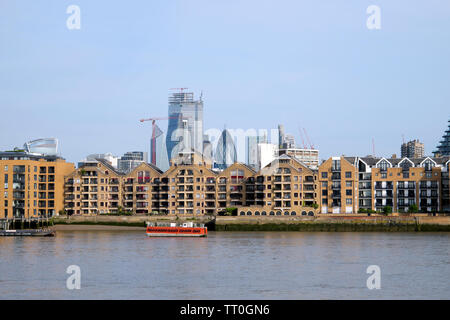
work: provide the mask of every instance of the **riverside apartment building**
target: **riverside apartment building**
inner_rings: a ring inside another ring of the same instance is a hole
[[[411,205],[416,205],[421,212],[450,212],[449,171],[449,157],[433,158],[429,157],[408,159],[364,157],[343,157],[333,157],[322,163],[319,169],[320,199],[321,213],[357,213],[360,209],[381,210],[388,205],[395,212],[407,212]]]
[[[10,152],[0,152],[0,219],[34,219],[46,217],[51,217],[58,214],[58,212],[64,209],[64,180],[65,176],[76,170],[74,165],[57,156],[48,156],[19,151],[12,151]]]
[[[230,207],[236,207],[247,215],[292,215],[304,212],[316,212],[313,207],[316,203],[317,177],[316,173],[292,157],[284,155],[258,172],[243,163],[236,163],[222,171],[213,170],[211,161],[197,153],[181,154],[172,159],[170,169],[164,172],[149,164],[143,163],[128,174],[118,172],[104,160],[88,162],[67,176],[65,180],[65,207],[68,214],[96,214],[126,211],[144,214],[155,212],[166,214],[184,214],[193,215],[216,214]]]

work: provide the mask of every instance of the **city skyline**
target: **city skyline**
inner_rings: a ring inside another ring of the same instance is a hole
[[[408,139],[419,138],[425,145],[425,154],[432,155],[447,126],[446,120],[436,121],[434,114],[449,118],[443,111],[448,109],[449,93],[445,86],[450,81],[449,43],[441,41],[450,33],[448,17],[450,5],[438,2],[433,7],[420,3],[411,8],[408,1],[390,2],[380,1],[383,22],[381,30],[368,30],[365,25],[367,3],[300,3],[285,1],[283,6],[272,6],[268,3],[255,2],[226,4],[193,1],[189,6],[183,3],[118,6],[81,1],[81,30],[66,30],[66,5],[4,3],[0,12],[1,39],[4,49],[0,53],[0,103],[4,108],[0,123],[0,150],[8,150],[29,140],[44,137],[58,137],[61,154],[70,161],[76,162],[91,153],[108,152],[119,155],[131,150],[149,151],[150,126],[138,124],[138,119],[147,116],[163,116],[167,114],[167,90],[175,86],[185,86],[197,93],[203,91],[205,128],[272,128],[283,122],[287,131],[295,134],[298,126],[306,127],[313,142],[321,151],[321,160],[337,154],[364,155],[371,154],[373,138],[377,157],[398,154],[403,135]],[[421,116],[426,109],[429,117]]]

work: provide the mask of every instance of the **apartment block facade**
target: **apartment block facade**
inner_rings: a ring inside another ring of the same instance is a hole
[[[449,200],[450,196],[449,189],[449,158],[414,158],[392,159],[368,157],[333,157],[324,162],[319,168],[320,195],[321,213],[357,213],[360,208],[379,211],[388,206],[392,208],[394,212],[407,212],[412,205],[416,205],[421,212],[433,212],[450,211]]]
[[[196,153],[172,159],[170,169],[164,173],[150,164],[142,164],[128,174],[119,173],[105,161],[86,163],[65,178],[65,205],[68,214],[82,214],[113,213],[121,210],[143,214],[154,212],[166,214],[186,214],[193,215],[216,214],[230,207],[236,207],[254,214],[290,214],[305,211],[316,211],[312,207],[316,202],[317,174],[294,158],[283,156],[258,172],[243,163],[235,163],[222,171],[213,171],[211,161]]]
[[[58,212],[64,209],[64,177],[75,170],[75,166],[56,156],[47,156],[27,153],[25,152],[0,152],[0,219],[30,219],[46,217],[51,217],[58,214]]]

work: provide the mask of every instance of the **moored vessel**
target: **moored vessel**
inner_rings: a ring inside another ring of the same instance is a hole
[[[21,237],[25,236],[42,237],[53,237],[57,234],[54,230],[48,229],[19,229],[17,230],[0,230],[0,236],[10,236]]]
[[[207,227],[203,224],[190,222],[180,223],[175,223],[147,222],[147,227],[146,232],[148,237],[207,237]]]

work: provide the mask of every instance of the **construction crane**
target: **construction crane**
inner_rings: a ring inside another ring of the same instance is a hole
[[[139,120],[142,124],[142,122],[151,121],[152,123],[152,134],[151,143],[152,141],[151,148],[151,163],[155,165],[156,165],[156,126],[156,121],[162,120],[179,119],[185,120],[190,118],[188,117],[171,116],[169,117],[157,117],[141,119]]]
[[[186,90],[189,88],[171,88],[168,90],[178,90],[182,92],[184,91],[182,90]]]
[[[303,149],[307,149],[304,139],[301,129],[300,125],[298,128],[300,135],[300,136],[302,143]]]
[[[304,127],[303,130],[304,132],[309,145],[310,145],[310,148],[314,150],[315,149],[313,144],[311,142],[307,133],[306,129]]]
[[[151,142],[152,140],[151,155],[151,163],[154,165],[156,165],[156,123],[157,120],[163,120],[176,119],[179,117],[173,117],[158,117],[142,119],[139,120],[141,123],[147,121],[152,121],[152,135]]]

